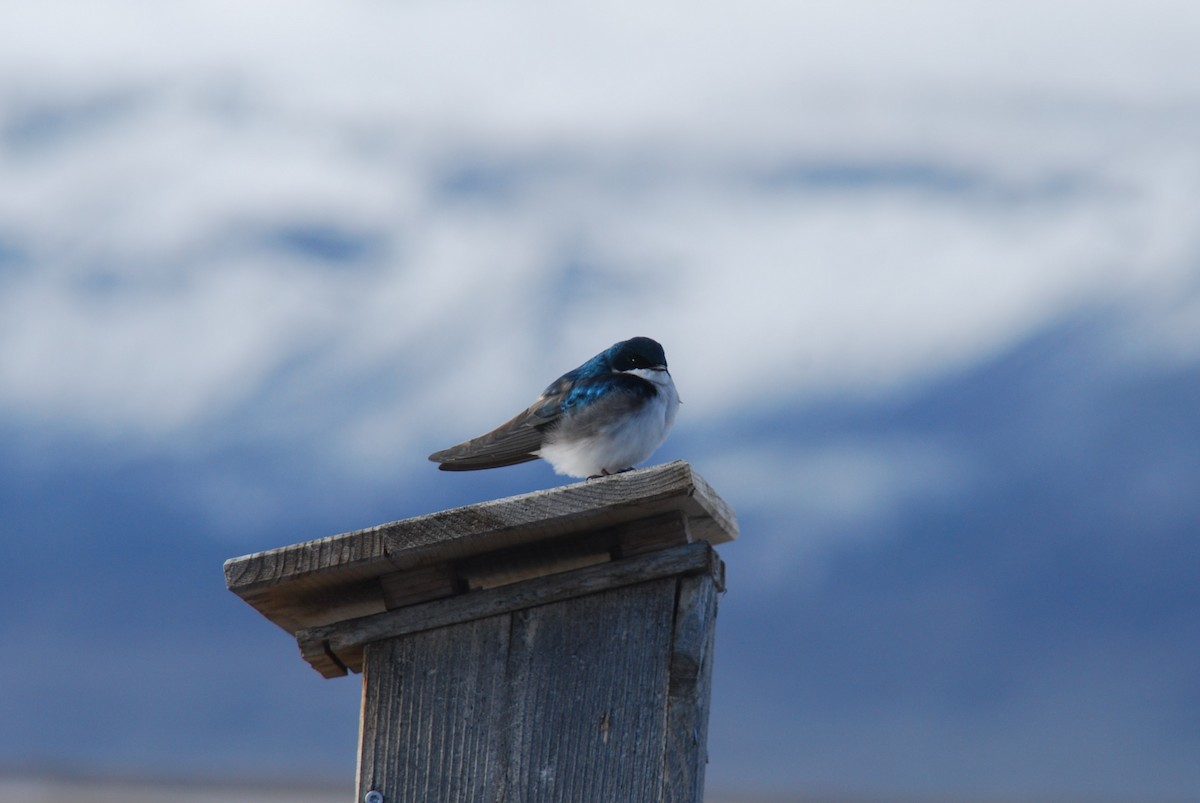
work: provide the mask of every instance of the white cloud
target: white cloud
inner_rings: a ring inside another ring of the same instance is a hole
[[[692,414],[712,414],[752,401],[766,375],[775,395],[881,392],[977,359],[1081,304],[1167,297],[1190,282],[1198,250],[1187,216],[1200,200],[1200,166],[1194,156],[1200,65],[1185,34],[1199,14],[1188,4],[1013,4],[856,2],[808,7],[761,1],[730,8],[675,4],[271,3],[111,3],[35,3],[0,36],[0,244],[21,256],[0,273],[0,406],[13,415],[59,418],[106,431],[160,435],[211,423],[251,397],[287,362],[315,351],[296,386],[311,389],[398,371],[410,374],[391,397],[362,410],[372,429],[330,435],[368,453],[416,436],[414,420],[436,428],[461,391],[469,369],[497,388],[501,414],[595,350],[637,332],[663,339]],[[328,264],[278,244],[278,232],[299,225],[332,228],[375,249],[358,264]],[[1200,336],[1180,315],[1143,335],[1186,355]],[[447,178],[474,169],[475,185]]]

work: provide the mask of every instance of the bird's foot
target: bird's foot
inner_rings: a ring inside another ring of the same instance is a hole
[[[594,475],[587,477],[588,480],[597,479],[604,477],[611,476],[615,474],[623,473],[634,470],[634,466],[632,466],[613,472],[611,472],[606,469],[602,468],[600,474]]]

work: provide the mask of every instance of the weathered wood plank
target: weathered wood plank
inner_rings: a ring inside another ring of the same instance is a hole
[[[667,714],[667,737],[662,800],[666,803],[701,803],[707,759],[707,737],[716,613],[719,589],[714,577],[709,574],[680,578],[670,662],[670,678]]]
[[[460,558],[548,538],[618,525],[676,510],[684,510],[694,522],[692,526],[697,538],[716,544],[736,538],[736,520],[728,507],[686,462],[678,461],[668,464],[409,519],[384,526],[388,555],[397,562]]]
[[[298,589],[322,586],[319,576],[333,567],[337,568],[339,577],[349,581],[376,576],[384,571],[394,571],[399,568],[388,564],[385,543],[385,534],[379,527],[315,539],[227,560],[224,566],[227,587],[242,596],[243,592],[287,582]]]
[[[313,666],[323,673],[327,671],[344,674],[325,659],[327,653],[336,657],[338,663],[355,671],[361,671],[363,646],[370,642],[540,605],[669,576],[699,573],[714,574],[720,571],[720,559],[707,543],[696,543],[567,572],[402,608],[369,616],[301,630],[296,635],[303,657],[316,656],[321,662]]]
[[[691,533],[689,518],[681,511],[673,511],[662,515],[629,523],[620,528],[617,534],[616,552],[621,556],[625,557],[652,552],[687,543],[691,543],[695,540]]]
[[[344,676],[348,674],[348,669],[324,642],[308,642],[299,645],[302,657],[325,678]]]
[[[665,578],[561,602],[372,643],[366,649],[359,799],[369,790],[381,791],[386,801],[418,801],[422,803],[606,801],[633,803],[660,801],[664,758],[677,579]]]
[[[379,577],[397,571],[397,567],[386,558],[383,535],[366,531],[323,538],[225,561],[226,586],[269,619],[290,633],[303,626],[311,626],[376,612],[385,608]],[[336,574],[326,573],[322,567],[336,565],[340,568]]]
[[[701,803],[717,597],[724,584],[724,565],[710,545],[737,537],[734,513],[686,463],[678,462],[588,482],[437,513],[231,560],[225,566],[227,586],[297,638],[303,658],[326,677],[364,671],[359,800],[373,788],[389,803],[592,801]]]
[[[715,544],[736,538],[738,525],[731,509],[686,462],[676,462],[547,490],[435,513],[232,559],[225,564],[226,585],[287,632],[386,609],[380,577],[403,571],[564,536],[618,526],[677,511],[685,515],[693,538]]]
[[[460,591],[460,583],[449,563],[440,563],[385,575],[379,578],[385,606],[388,610],[450,596]]]
[[[358,800],[369,790],[381,791],[387,803],[473,803],[495,799],[503,783],[506,698],[509,686],[506,671],[511,616],[501,615],[371,644],[366,652]]]
[[[619,801],[626,803],[658,801],[662,773],[668,667],[677,580],[668,578],[514,613],[508,670],[510,703],[506,790],[503,800],[533,803],[569,801]]]
[[[553,574],[609,561],[618,536],[609,534],[609,530],[598,530],[554,538],[475,556],[454,562],[457,573],[464,581],[468,589],[492,588],[535,577]]]

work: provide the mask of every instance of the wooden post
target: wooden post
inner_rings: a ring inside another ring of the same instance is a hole
[[[737,537],[734,513],[687,464],[678,462],[446,511],[233,559],[225,564],[227,587],[297,638],[303,658],[327,678],[362,671],[363,691],[357,800],[372,803],[591,801],[701,801],[717,595],[723,588],[724,567],[711,546]]]

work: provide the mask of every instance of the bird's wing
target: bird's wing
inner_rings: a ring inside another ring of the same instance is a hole
[[[656,393],[653,386],[646,380],[628,373],[603,376],[584,376],[576,369],[553,382],[532,405],[504,424],[490,432],[430,455],[429,459],[440,464],[439,469],[449,471],[469,471],[514,465],[536,459],[548,431],[558,425],[564,413],[569,413],[573,430],[581,434],[596,430],[600,421],[617,413],[631,412]]]
[[[577,437],[594,435],[608,423],[621,419],[635,412],[657,393],[654,386],[647,380],[635,375],[626,373],[617,373],[606,376],[582,378],[566,391],[558,407],[567,418],[572,435]]]
[[[561,379],[555,383],[532,405],[504,424],[490,432],[430,455],[429,459],[440,464],[439,469],[449,471],[468,471],[513,465],[537,459],[545,431],[556,422],[560,414],[561,394],[555,391],[564,383]]]

